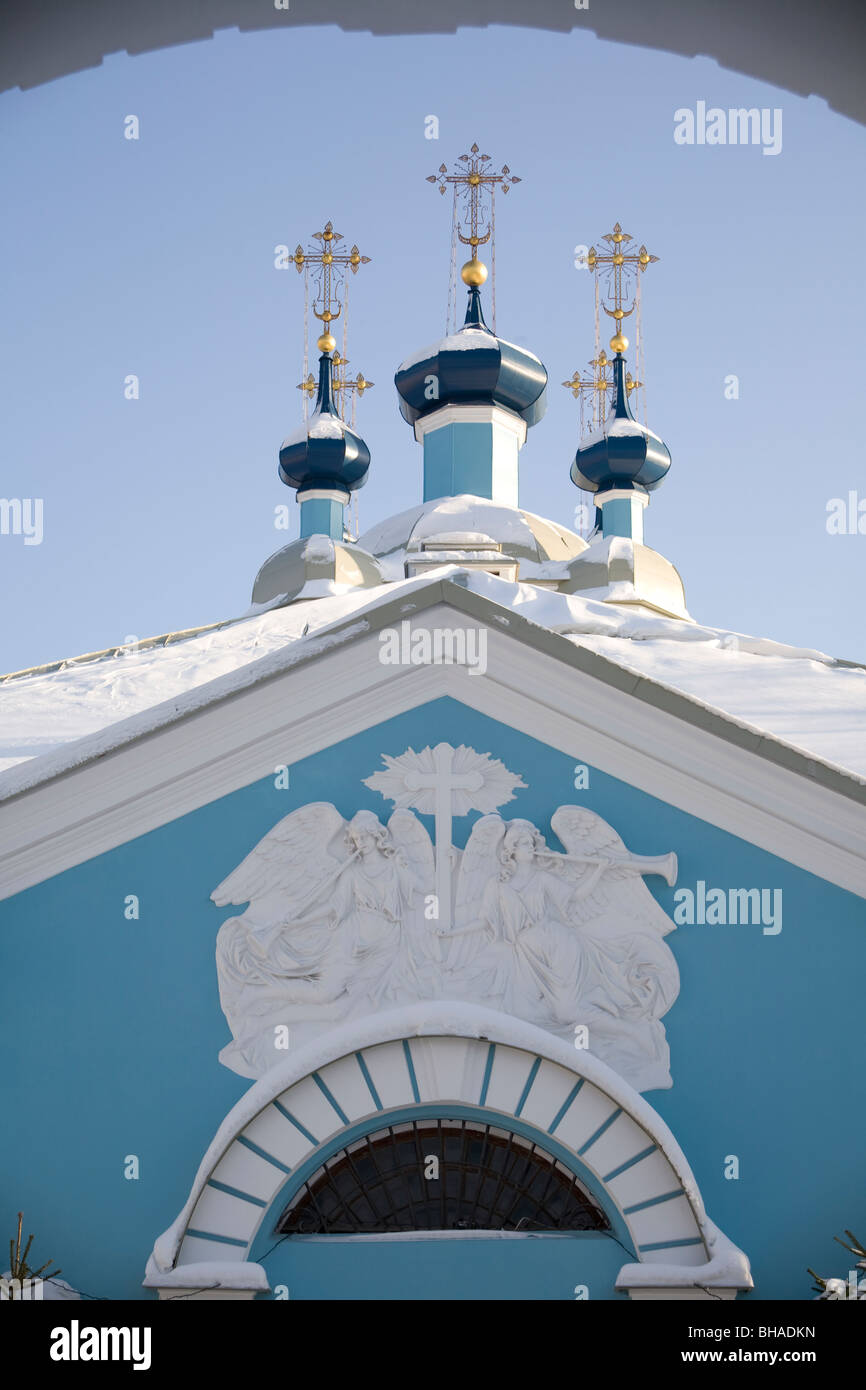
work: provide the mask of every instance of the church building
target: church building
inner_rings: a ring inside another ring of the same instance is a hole
[[[814,1264],[833,1235],[861,1221],[866,1128],[857,1037],[866,960],[866,669],[816,652],[701,625],[674,564],[645,541],[646,508],[677,482],[667,444],[638,418],[624,327],[651,256],[617,225],[588,256],[615,332],[588,380],[568,383],[590,410],[567,471],[588,505],[586,535],[533,512],[519,457],[529,429],[543,428],[549,377],[540,357],[496,334],[483,251],[494,196],[510,179],[475,148],[438,182],[455,188],[466,317],[458,330],[405,358],[393,378],[420,493],[415,506],[354,536],[349,504],[377,466],[350,406],[370,383],[350,379],[335,336],[345,278],[366,260],[328,224],[294,259],[322,329],[302,423],[279,448],[279,478],[298,498],[299,537],[262,562],[244,616],[0,678],[0,725],[11,756],[0,776],[0,879],[4,1038],[2,1190],[6,1220],[21,1207],[73,1291],[113,1299],[469,1300],[810,1299]]]

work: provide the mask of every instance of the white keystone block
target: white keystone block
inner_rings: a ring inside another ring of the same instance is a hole
[[[488,1042],[454,1037],[431,1038],[413,1038],[410,1044],[421,1101],[427,1103],[446,1099],[477,1104],[481,1091],[489,1046]]]

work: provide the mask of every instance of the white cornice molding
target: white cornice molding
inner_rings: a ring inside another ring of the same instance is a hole
[[[345,491],[335,489],[319,488],[309,488],[297,492],[296,499],[299,504],[306,501],[323,500],[335,501],[345,505],[349,499]],[[299,539],[307,539],[305,536]]]
[[[659,703],[634,695],[642,678],[621,669],[616,685],[515,637],[506,630],[516,618],[480,622],[448,603],[414,608],[411,620],[425,627],[487,628],[487,670],[481,675],[456,666],[393,666],[380,663],[378,634],[368,630],[303,662],[205,703],[171,722],[0,803],[0,898],[5,898],[114,848],[353,735],[441,696],[452,698],[845,889],[866,897],[866,846],[863,807],[857,801],[724,736],[728,723],[707,711],[705,728],[662,706],[667,693],[674,708],[688,701],[660,687]],[[745,741],[760,742],[760,735],[733,724]],[[809,760],[779,744],[798,766]]]
[[[491,424],[504,430],[515,437],[519,449],[525,443],[527,432],[526,422],[520,417],[500,406],[477,403],[476,404],[458,405],[450,404],[420,418],[415,422],[414,429],[416,441],[422,443],[425,435],[451,424],[481,423]]]
[[[601,506],[610,501],[623,500],[631,502],[636,502],[645,509],[650,500],[647,492],[637,488],[631,489],[612,488],[605,491],[598,491],[595,495],[596,505]]]

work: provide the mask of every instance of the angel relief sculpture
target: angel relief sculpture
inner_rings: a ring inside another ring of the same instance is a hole
[[[648,859],[629,855],[618,835],[600,817],[582,808],[565,806],[552,815],[551,826],[567,852],[551,851],[533,823],[519,819],[505,822],[497,815],[482,817],[474,826],[462,858],[457,885],[457,928],[451,932],[446,970],[506,1012],[569,1038],[585,1026],[592,1050],[630,1079],[641,1078],[643,1087],[670,1084],[667,1045],[661,1019],[678,994],[679,980],[675,959],[661,938],[674,927],[644,886],[642,874],[661,873],[672,883],[676,872],[674,855]]]
[[[348,823],[331,803],[310,803],[282,819],[211,896],[217,905],[249,903],[246,912],[223,923],[216,941],[221,1004],[236,1040],[220,1054],[223,1062],[255,1076],[275,1063],[273,1029],[281,1024],[290,1026],[298,1042],[321,1030],[321,1024],[430,996],[436,940],[424,918],[424,897],[433,889],[433,848],[427,831],[410,811],[395,810],[386,828],[372,811],[359,811]]]
[[[495,812],[524,783],[488,754],[442,745],[384,760],[387,767],[365,781],[398,805],[386,825],[367,809],[346,820],[330,802],[312,803],[293,811],[275,826],[211,895],[218,906],[248,904],[243,914],[224,921],[216,940],[220,999],[235,1040],[219,1054],[223,1062],[245,1076],[259,1076],[286,1054],[275,1050],[275,1038],[289,1030],[293,1047],[344,1021],[420,1000],[440,998],[485,1004],[573,1041],[585,1035],[588,1047],[640,1090],[671,1085],[667,1044],[661,1019],[676,997],[680,985],[675,959],[662,938],[675,927],[643,883],[643,874],[661,874],[673,885],[677,871],[674,854],[649,859],[630,854],[617,834],[601,817],[582,807],[560,806],[550,824],[564,851],[549,848],[537,827],[526,819],[505,820]],[[462,853],[453,846],[452,818],[480,810]],[[414,810],[434,816],[435,845]]]

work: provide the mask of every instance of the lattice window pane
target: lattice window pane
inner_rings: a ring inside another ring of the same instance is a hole
[[[567,1168],[529,1140],[493,1127],[460,1120],[426,1120],[383,1129],[339,1151],[295,1196],[278,1223],[278,1232],[290,1234],[355,1234],[421,1230],[607,1230],[610,1226],[602,1210]],[[424,1176],[435,1169],[430,1159],[438,1159],[438,1176]]]

